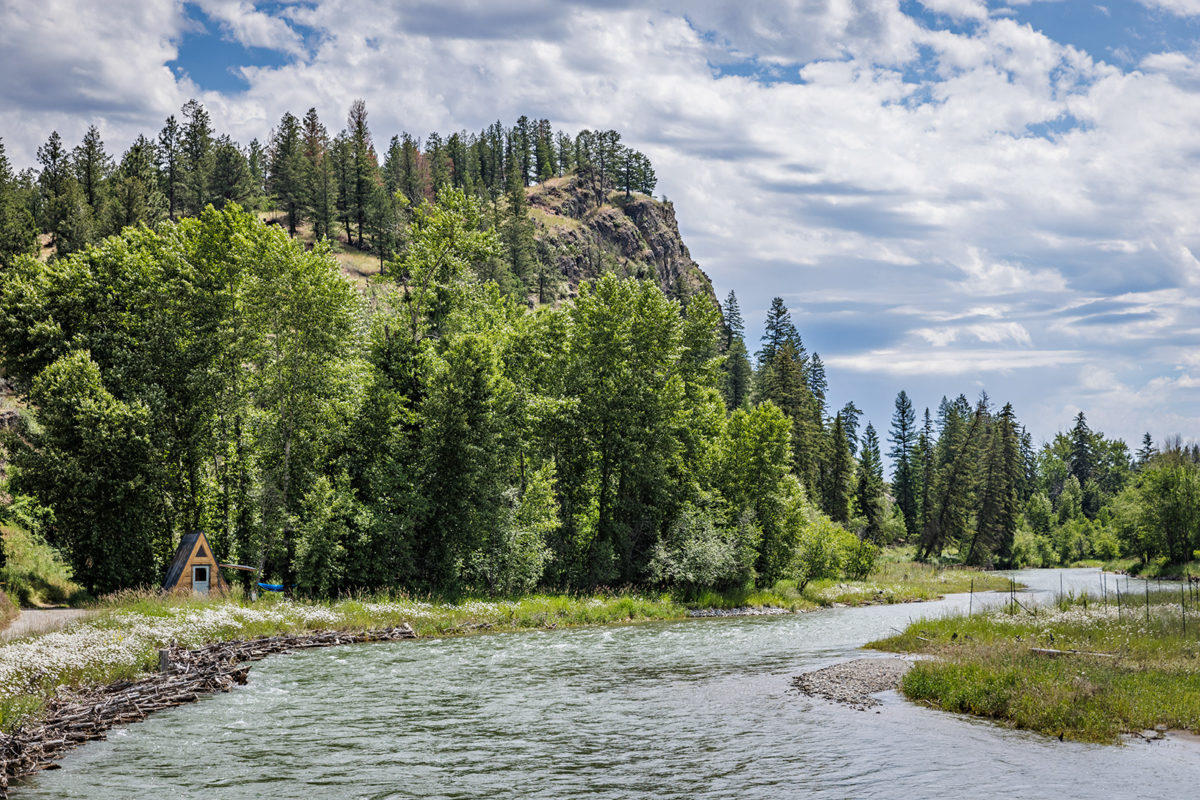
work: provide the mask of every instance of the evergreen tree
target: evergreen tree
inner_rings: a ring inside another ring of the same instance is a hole
[[[167,119],[163,128],[159,134],[159,145],[157,150],[161,191],[166,198],[168,215],[171,220],[175,220],[181,204],[183,177],[182,131],[175,117],[171,115]]]
[[[740,308],[735,292],[731,289],[726,298],[723,316],[724,339],[723,344],[727,349],[731,344],[734,338],[744,338],[744,323]]]
[[[347,174],[345,179],[346,189],[347,219],[357,230],[357,243],[360,248],[364,247],[364,229],[366,225],[374,185],[378,182],[378,166],[367,122],[367,113],[364,100],[357,99],[351,105],[348,115],[346,136]]]
[[[503,221],[500,226],[501,239],[504,245],[508,270],[514,280],[517,290],[522,293],[528,292],[534,280],[538,265],[534,223],[529,214],[529,207],[524,187],[515,161],[510,173],[506,198],[507,202]]]
[[[301,219],[304,203],[304,186],[305,166],[300,121],[288,111],[283,117],[272,135],[269,149],[270,159],[268,186],[276,208],[285,211],[289,235],[294,237]]]
[[[946,547],[967,541],[970,534],[969,525],[972,512],[976,506],[977,474],[978,457],[983,444],[981,440],[987,429],[988,416],[983,405],[978,406],[973,413],[967,400],[960,395],[952,404],[944,400],[939,411],[942,429],[937,442],[935,470],[929,496],[933,504],[923,531],[917,558],[923,560],[940,555]]]
[[[250,178],[250,196],[247,201],[247,208],[256,211],[261,211],[266,208],[267,186],[268,154],[258,139],[254,137],[249,144],[246,152],[247,166]]]
[[[103,207],[105,184],[113,168],[112,158],[106,153],[97,127],[93,124],[88,130],[81,144],[75,148],[73,155],[73,164],[76,178],[93,219],[101,219],[105,215]]]
[[[112,178],[111,200],[106,228],[108,233],[116,233],[125,227],[138,224],[153,225],[166,214],[166,201],[158,187],[155,143],[144,136],[139,136],[125,153]]]
[[[848,523],[850,518],[850,505],[854,474],[853,458],[850,453],[843,420],[839,412],[835,418],[829,434],[829,457],[822,465],[821,490],[821,508],[833,521],[843,524]]]
[[[753,372],[744,341],[741,336],[736,336],[726,347],[722,376],[722,394],[729,411],[749,405]]]
[[[38,178],[38,186],[41,197],[42,229],[51,235],[56,251],[64,255],[72,249],[65,245],[71,236],[70,229],[73,224],[73,217],[79,212],[82,199],[73,176],[69,158],[58,133],[54,130],[44,145],[38,148],[37,157],[41,168]]]
[[[1084,412],[1080,411],[1075,418],[1075,424],[1071,432],[1070,473],[1076,477],[1082,487],[1093,478],[1093,472],[1096,466],[1096,455],[1094,445],[1094,437],[1087,423]]]
[[[859,511],[866,519],[866,526],[863,533],[863,537],[872,541],[879,541],[882,533],[882,525],[885,508],[884,501],[884,488],[882,466],[878,436],[872,424],[868,423],[864,433],[861,458],[859,459],[856,498]]]
[[[10,266],[17,256],[24,254],[36,255],[38,248],[37,227],[27,201],[11,170],[10,164],[4,151],[3,141],[0,139],[0,270]]]
[[[184,189],[184,207],[190,215],[198,216],[211,200],[211,184],[213,164],[213,132],[209,114],[202,104],[193,99],[188,101],[182,108],[182,113],[186,121],[182,130],[181,148],[182,156],[182,181]]]
[[[213,205],[219,209],[230,203],[235,203],[244,206],[252,195],[252,179],[246,157],[237,144],[227,135],[222,135],[215,142],[213,148],[213,167],[210,190]]]
[[[976,521],[976,529],[964,558],[966,563],[991,567],[994,563],[1007,564],[1012,556],[1012,548],[1020,511],[1018,488],[1023,473],[1016,421],[1011,404],[1006,404],[991,428],[982,467],[980,501]]]
[[[1157,451],[1150,433],[1146,432],[1143,437],[1142,445],[1137,452],[1136,457],[1136,466],[1139,470],[1144,468]]]
[[[891,448],[888,453],[893,463],[892,489],[904,519],[906,530],[914,534],[918,529],[918,512],[919,498],[918,491],[919,464],[914,462],[917,457],[918,433],[915,422],[915,412],[907,393],[901,389],[896,398],[890,436]]]
[[[848,446],[851,456],[856,456],[858,451],[859,444],[858,433],[858,428],[860,417],[862,412],[852,400],[842,408],[841,413]]]
[[[772,362],[778,349],[786,342],[791,342],[799,362],[805,369],[807,366],[807,357],[798,333],[792,321],[790,312],[780,297],[774,297],[765,322],[762,346],[756,355],[760,365]]]
[[[312,221],[315,237],[319,239],[331,237],[335,212],[337,192],[328,132],[320,121],[315,108],[310,108],[303,119],[302,154],[304,159],[302,188],[304,215]]]

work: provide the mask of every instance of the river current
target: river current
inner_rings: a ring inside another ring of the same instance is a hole
[[[14,786],[13,798],[631,798],[955,798],[1117,798],[1190,796],[1200,784],[1200,744],[1169,740],[1116,747],[1071,743],[916,706],[888,691],[879,707],[861,712],[790,692],[791,676],[850,658],[883,655],[858,648],[917,619],[1008,599],[1006,594],[953,595],[935,603],[829,609],[800,615],[716,619],[489,635],[332,648],[274,657],[253,666],[248,686],[158,714],[67,755],[59,771],[45,772]],[[1060,588],[1100,592],[1097,570],[1040,570],[1011,573],[1043,601]]]

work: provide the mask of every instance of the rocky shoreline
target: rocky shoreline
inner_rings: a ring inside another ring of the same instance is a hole
[[[393,641],[417,638],[410,625],[359,632],[322,632],[284,635],[241,641],[221,642],[190,650],[176,647],[160,652],[160,671],[141,679],[121,681],[92,689],[62,691],[49,701],[45,715],[32,725],[20,727],[11,734],[0,734],[0,800],[7,800],[9,780],[60,766],[55,761],[86,741],[104,739],[112,727],[140,721],[152,712],[192,702],[202,697],[246,683],[252,662],[275,654],[304,649],[368,642]]]
[[[804,673],[791,679],[793,687],[802,693],[845,704],[859,710],[864,710],[879,704],[879,700],[871,695],[879,692],[898,689],[901,681],[912,665],[911,661],[900,658],[861,658]]]

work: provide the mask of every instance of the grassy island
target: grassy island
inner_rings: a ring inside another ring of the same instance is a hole
[[[1187,595],[1176,589],[1163,591],[1134,597],[1120,606],[1084,596],[1063,598],[1056,607],[1012,611],[1008,608],[970,616],[958,615],[915,622],[899,635],[870,644],[872,648],[933,656],[917,663],[904,679],[901,690],[909,699],[949,711],[996,719],[1015,727],[1081,741],[1115,743],[1123,733],[1137,733],[1158,727],[1200,732],[1200,618]]]

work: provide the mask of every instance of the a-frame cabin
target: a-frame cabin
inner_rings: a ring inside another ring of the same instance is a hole
[[[230,588],[221,576],[215,557],[203,531],[197,530],[183,536],[169,567],[163,588],[169,592],[181,589],[188,590],[200,594],[207,594],[211,592],[224,593]]]

